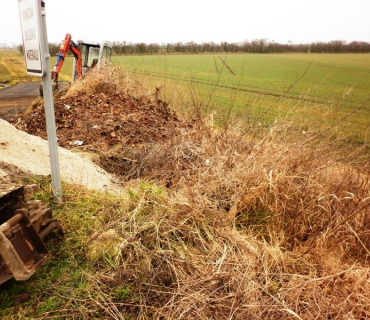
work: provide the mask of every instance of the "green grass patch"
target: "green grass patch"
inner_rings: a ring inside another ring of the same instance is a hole
[[[116,216],[120,211],[120,198],[93,192],[89,192],[77,187],[64,186],[65,194],[65,201],[61,206],[55,202],[50,189],[50,180],[39,181],[42,189],[33,196],[53,208],[53,215],[59,219],[64,230],[65,234],[62,239],[54,236],[47,241],[47,245],[52,254],[52,258],[33,276],[27,282],[18,282],[11,280],[0,287],[0,318],[20,318],[32,318],[55,314],[59,315],[66,314],[67,318],[84,312],[88,314],[86,310],[79,308],[89,293],[94,291],[91,284],[88,280],[88,274],[94,274],[94,263],[87,260],[85,254],[86,245],[91,239],[92,234],[98,230]],[[121,297],[129,294],[129,288],[123,286],[112,293],[112,297]]]
[[[13,279],[0,286],[0,319],[12,319],[48,317],[56,316],[61,318],[86,317],[97,318],[108,315],[103,305],[109,301],[117,303],[128,301],[137,303],[137,289],[123,279],[116,283],[102,285],[94,276],[101,274],[115,272],[118,266],[118,259],[121,249],[121,245],[127,243],[123,236],[136,228],[142,228],[141,237],[150,232],[147,225],[165,200],[166,194],[161,187],[149,182],[142,182],[138,187],[129,189],[123,197],[86,190],[77,186],[64,185],[64,202],[60,204],[56,202],[52,194],[50,177],[42,180],[30,179],[28,183],[39,183],[40,189],[34,193],[34,199],[40,200],[53,209],[53,216],[58,218],[65,233],[63,237],[52,236],[47,242],[47,246],[52,254],[52,258],[27,281],[18,282]],[[120,316],[125,317],[124,310]]]

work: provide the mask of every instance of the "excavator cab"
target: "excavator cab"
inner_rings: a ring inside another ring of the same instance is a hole
[[[57,59],[53,69],[51,72],[51,79],[54,80],[53,86],[53,90],[58,88],[58,77],[68,52],[72,53],[74,57],[73,61],[72,78],[72,83],[78,78],[82,77],[93,69],[96,69],[99,73],[100,67],[105,66],[110,62],[112,50],[112,46],[108,42],[96,43],[78,41],[77,44],[73,41],[70,34],[66,34],[65,38],[62,42],[59,51],[56,55]],[[41,83],[40,88],[40,96],[43,96],[43,89]]]
[[[110,62],[112,50],[112,48],[109,44],[105,42],[99,43],[91,43],[79,41],[78,46],[81,53],[82,76],[86,74],[96,67],[99,72],[100,67],[105,65]],[[72,81],[75,81],[79,76],[78,71],[76,67],[76,59],[74,59],[72,78]]]

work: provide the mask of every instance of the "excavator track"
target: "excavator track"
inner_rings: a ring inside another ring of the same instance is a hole
[[[13,277],[20,282],[29,279],[44,263],[50,259],[51,255],[45,245],[43,240],[54,230],[59,227],[58,221],[52,218],[52,210],[37,200],[26,201],[26,194],[30,192],[30,187],[7,185],[2,185],[0,188],[0,285]]]

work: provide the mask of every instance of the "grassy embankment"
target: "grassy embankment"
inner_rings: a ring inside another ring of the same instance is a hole
[[[40,78],[27,75],[25,68],[24,58],[22,54],[17,50],[0,50],[0,84],[4,84],[10,86],[15,84],[19,82],[32,81],[40,81]],[[72,69],[72,59],[66,59],[65,66],[65,71],[60,76],[60,81],[70,81],[71,77]],[[55,62],[55,57],[51,57],[51,67]]]
[[[336,141],[325,138],[320,131],[303,136],[295,123],[278,123],[267,132],[256,125],[238,133],[227,123],[217,130],[207,127],[208,118],[197,118],[190,129],[164,142],[151,143],[140,146],[117,145],[110,153],[100,153],[100,161],[106,169],[120,174],[126,183],[123,196],[104,195],[65,185],[65,202],[59,206],[53,202],[48,181],[38,181],[42,188],[34,197],[52,205],[66,232],[64,240],[51,240],[53,259],[39,272],[26,283],[9,282],[0,289],[0,315],[4,318],[43,318],[182,319],[365,319],[370,317],[369,226],[370,207],[369,178],[358,169],[340,164],[341,154],[336,151]],[[116,81],[112,77],[110,83],[97,84],[89,94],[98,94],[101,89],[105,95],[118,90],[137,92],[140,85],[125,75]],[[189,110],[195,115],[202,105],[188,105]],[[85,83],[80,90],[92,90]]]

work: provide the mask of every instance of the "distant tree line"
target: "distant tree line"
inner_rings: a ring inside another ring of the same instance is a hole
[[[116,42],[112,42],[113,50],[116,54],[150,54],[173,53],[185,53],[189,54],[212,53],[219,53],[223,52],[232,53],[370,53],[370,43],[357,41],[348,43],[344,41],[316,42],[309,44],[282,44],[272,41],[268,41],[264,39],[246,41],[239,43],[220,42],[222,43],[206,42],[201,44],[193,42],[184,43],[180,42],[176,43],[170,43],[162,45],[155,43],[150,44],[140,43]]]
[[[148,54],[181,53],[191,54],[212,53],[370,53],[370,43],[360,41],[348,42],[340,40],[325,42],[316,42],[309,44],[296,44],[290,43],[286,44],[282,44],[272,41],[268,41],[264,39],[256,39],[258,40],[247,41],[236,43],[223,42],[219,43],[211,42],[198,43],[192,42],[182,43],[182,42],[162,44],[155,43],[149,44],[142,43],[120,42],[115,41],[111,43],[113,47],[113,51],[118,55],[133,54]],[[54,55],[59,51],[60,43],[51,43],[49,46],[50,55]],[[21,44],[18,49],[23,53],[23,47]]]
[[[55,55],[59,52],[60,44],[61,43],[49,43],[49,51],[50,55],[54,56]],[[19,44],[21,45],[18,45],[18,49],[21,53],[22,55],[24,52],[23,44]]]

